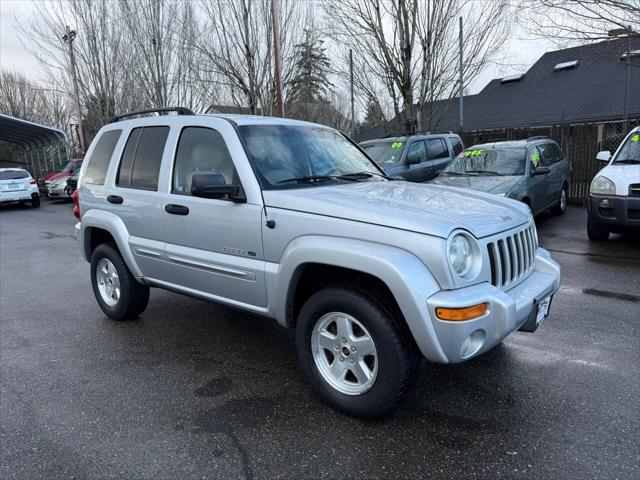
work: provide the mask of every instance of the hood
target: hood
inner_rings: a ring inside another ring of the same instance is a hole
[[[629,185],[636,183],[640,183],[640,165],[636,164],[615,164],[611,163],[597,173],[596,176],[604,176],[614,182],[616,190],[616,195],[625,196],[629,195]]]
[[[451,186],[470,189],[493,194],[505,194],[523,178],[519,176],[482,176],[470,175],[468,176],[441,176],[434,180],[434,184]]]
[[[45,180],[49,180],[51,182],[56,182],[56,181],[68,178],[71,175],[67,172],[59,172],[55,174],[50,176]]]
[[[515,201],[483,193],[438,185],[392,181],[388,182],[369,182],[280,190],[267,190],[263,192],[265,203],[268,207],[287,209],[380,225],[446,238],[455,229],[462,228],[472,233],[477,239],[513,228],[528,221],[530,213],[527,206]]]
[[[54,171],[40,177],[38,179],[42,181],[49,180],[53,177],[63,172],[55,171]]]

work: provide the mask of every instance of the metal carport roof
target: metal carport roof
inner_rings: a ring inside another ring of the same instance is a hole
[[[4,114],[0,114],[0,141],[3,141],[20,145],[24,147],[31,147],[44,146],[58,141],[67,142],[67,134],[61,130],[41,125],[31,122],[13,117]]]

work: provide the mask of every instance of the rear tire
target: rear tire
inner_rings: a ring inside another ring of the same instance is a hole
[[[296,346],[300,362],[313,389],[325,403],[346,414],[362,418],[374,418],[387,416],[394,412],[412,389],[416,381],[419,364],[419,357],[413,345],[401,328],[397,320],[374,296],[350,286],[333,286],[322,289],[311,296],[302,307],[298,318],[296,332]],[[328,341],[324,349],[321,345],[321,341]],[[346,325],[352,326],[340,329],[339,324]]]
[[[568,190],[566,185],[563,185],[560,193],[560,197],[557,205],[552,208],[552,213],[557,215],[561,215],[565,213],[568,200]]]
[[[31,207],[34,208],[39,208],[40,206],[40,197],[39,195],[35,195],[34,197],[33,195],[31,202]]]
[[[94,294],[100,307],[107,316],[114,320],[125,320],[135,318],[146,309],[149,299],[149,287],[138,282],[130,272],[116,246],[112,243],[103,243],[96,247],[91,257],[91,278]]]
[[[609,229],[603,226],[593,222],[589,218],[588,220],[587,227],[587,231],[588,237],[591,241],[595,241],[597,242],[604,241],[608,240],[610,233]]]

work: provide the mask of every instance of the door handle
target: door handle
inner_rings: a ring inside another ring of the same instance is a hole
[[[121,204],[123,203],[123,199],[121,196],[115,195],[110,195],[107,197],[107,201],[110,203],[115,204]]]
[[[182,205],[172,204],[167,204],[165,207],[165,211],[168,213],[176,215],[188,215],[189,211],[188,207]]]

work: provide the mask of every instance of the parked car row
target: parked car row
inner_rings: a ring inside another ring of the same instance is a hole
[[[560,215],[566,210],[571,179],[571,166],[558,144],[547,137],[532,137],[526,140],[489,142],[466,148],[458,135],[448,133],[429,133],[364,141],[359,145],[392,177],[411,181],[431,183],[490,193],[520,201],[528,205],[534,215],[550,210]],[[611,232],[621,233],[630,229],[640,229],[640,126],[630,132],[613,155],[609,151],[599,152],[597,159],[608,164],[593,179],[589,194],[587,234],[592,241],[606,240]]]
[[[72,193],[68,186],[68,179],[77,174],[80,170],[83,160],[81,159],[73,159],[68,162],[62,170],[51,172],[43,176],[38,179],[38,188],[41,195],[50,198],[70,198]]]

